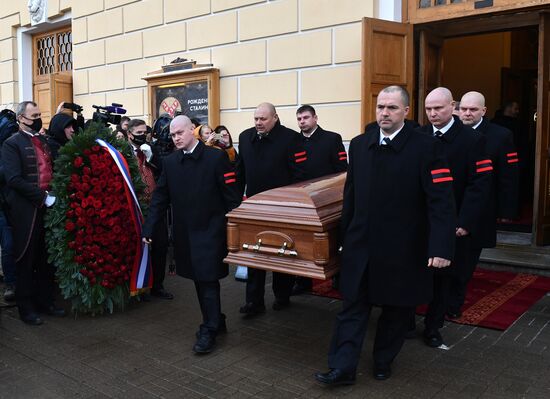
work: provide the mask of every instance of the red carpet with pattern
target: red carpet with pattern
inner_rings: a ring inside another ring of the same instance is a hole
[[[465,303],[463,307],[463,314],[461,318],[452,321],[462,324],[473,325],[501,330],[505,330],[527,310],[550,290],[550,278],[527,274],[496,271],[477,268],[469,285]],[[332,281],[314,280],[312,293],[317,295],[341,299],[340,293],[332,288]],[[417,309],[417,313],[424,314],[427,306],[422,306]]]

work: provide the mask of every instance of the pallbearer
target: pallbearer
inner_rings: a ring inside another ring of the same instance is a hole
[[[343,251],[342,255],[340,289],[343,296],[343,307],[337,318],[328,358],[329,372],[316,374],[317,381],[328,385],[353,384],[370,313],[374,304],[382,306],[382,313],[378,322],[373,352],[374,362],[373,377],[381,381],[391,376],[391,364],[403,345],[410,317],[416,305],[427,302],[431,299],[433,278],[432,269],[449,266],[454,247],[454,232],[455,222],[451,172],[443,156],[440,143],[432,137],[418,133],[404,124],[404,120],[409,111],[409,97],[407,91],[398,86],[390,86],[380,92],[377,99],[376,117],[380,129],[359,136],[352,140],[349,152],[350,161],[345,188],[342,215]]]
[[[194,137],[192,123],[187,116],[178,116],[170,123],[170,134],[177,150],[164,158],[162,172],[153,195],[148,217],[143,229],[144,240],[150,244],[154,225],[166,214],[167,207],[172,203],[173,215],[173,236],[177,275],[194,280],[203,320],[197,333],[197,341],[193,348],[195,353],[207,353],[212,351],[217,334],[226,331],[225,317],[221,312],[219,279],[228,275],[228,266],[222,262],[227,253],[226,236],[226,221],[225,214],[240,204],[240,196],[236,176],[226,156],[222,151],[206,146]]]

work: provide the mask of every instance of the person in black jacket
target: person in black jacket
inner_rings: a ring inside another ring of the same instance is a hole
[[[439,271],[434,274],[434,297],[429,305],[425,319],[424,342],[431,347],[438,347],[444,342],[439,330],[443,325],[450,298],[450,287],[452,276],[460,273],[470,261],[471,251],[472,246],[478,246],[483,239],[481,231],[482,227],[482,215],[487,206],[489,199],[493,167],[492,160],[485,155],[485,138],[469,127],[464,125],[457,116],[453,116],[454,104],[452,93],[446,88],[440,87],[431,91],[425,99],[425,111],[430,123],[421,129],[425,134],[439,139],[443,145],[444,152],[452,172],[454,193],[457,215],[455,253],[451,267],[443,271]]]
[[[168,206],[172,204],[174,221],[173,233],[177,274],[194,281],[203,318],[193,350],[198,354],[211,352],[215,344],[216,334],[226,331],[225,317],[221,312],[219,279],[228,275],[228,266],[222,262],[227,253],[226,234],[226,213],[240,204],[240,193],[235,174],[224,153],[216,149],[208,147],[194,137],[191,121],[187,116],[180,115],[170,123],[170,132],[177,150],[164,158],[162,172],[153,195],[147,219],[142,232],[145,242],[150,244],[154,226],[165,216]]]
[[[53,160],[57,159],[59,150],[66,143],[72,138],[77,128],[77,121],[71,116],[61,112],[54,115],[51,120],[46,138]]]
[[[378,321],[373,351],[375,379],[384,380],[391,376],[391,364],[403,345],[410,317],[416,305],[429,301],[432,295],[433,269],[447,267],[450,263],[454,249],[455,215],[451,183],[453,179],[442,152],[441,143],[429,136],[420,134],[404,124],[404,119],[409,110],[409,96],[405,89],[391,85],[380,92],[377,99],[376,117],[379,127],[352,139],[349,150],[349,167],[345,185],[341,224],[343,239],[340,279],[340,291],[343,296],[343,306],[337,318],[328,356],[329,371],[315,376],[319,382],[329,385],[353,384],[370,313],[373,305],[381,305],[382,313]]]
[[[485,97],[479,92],[472,91],[463,95],[460,104],[460,118],[464,125],[472,127],[475,131],[479,133],[486,139],[485,152],[492,161],[492,173],[490,197],[481,216],[478,240],[471,247],[468,262],[460,272],[453,276],[451,284],[451,295],[447,315],[451,318],[458,318],[462,316],[461,308],[464,302],[467,285],[472,276],[479,259],[482,248],[490,248],[496,246],[496,224],[497,218],[508,220],[517,218],[519,195],[519,172],[518,168],[519,160],[513,141],[513,134],[510,130],[490,122],[486,117]]]
[[[347,154],[340,134],[325,130],[318,125],[318,117],[314,108],[310,105],[303,105],[297,109],[296,114],[297,121],[300,131],[303,146],[308,156],[307,162],[305,162],[305,176],[308,180],[331,174],[343,172],[347,171]],[[304,292],[310,291],[312,286],[312,279],[303,277],[297,277],[292,292],[293,295],[298,295]]]
[[[263,191],[291,184],[305,179],[303,166],[307,160],[307,154],[301,146],[299,134],[281,124],[273,104],[263,103],[256,108],[254,115],[255,126],[243,131],[239,137],[239,157],[236,168],[239,181],[246,185],[246,195],[250,197]],[[239,311],[249,317],[265,312],[264,300],[266,271],[262,270],[249,268],[246,289],[246,302]],[[273,289],[276,299],[273,305],[273,310],[280,310],[290,305],[289,299],[295,276],[273,272]]]
[[[55,316],[65,316],[65,310],[54,306],[54,269],[47,261],[44,221],[45,209],[55,204],[56,196],[48,192],[52,178],[52,160],[49,148],[44,138],[39,132],[42,127],[41,113],[37,104],[26,100],[18,105],[16,114],[20,130],[5,141],[2,147],[2,159],[7,187],[8,216],[13,230],[14,255],[16,263],[16,300],[21,320],[29,325],[39,325],[43,323],[39,315],[40,312]]]

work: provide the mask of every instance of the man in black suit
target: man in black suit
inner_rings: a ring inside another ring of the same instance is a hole
[[[8,217],[12,226],[17,279],[16,292],[16,299],[21,320],[29,325],[39,325],[43,323],[38,313],[44,313],[55,316],[64,316],[65,311],[54,304],[54,269],[47,261],[45,242],[44,216],[46,208],[55,204],[55,195],[48,192],[53,175],[51,153],[45,139],[39,132],[42,126],[41,111],[35,102],[25,101],[19,104],[16,114],[20,130],[5,141],[2,147],[2,159],[7,188]]]
[[[161,218],[165,217],[168,206],[172,203],[174,248],[177,274],[194,281],[203,319],[197,334],[197,341],[193,348],[194,352],[199,354],[211,352],[215,344],[216,334],[226,331],[225,317],[221,312],[219,279],[228,275],[228,266],[222,262],[227,253],[226,236],[226,213],[239,205],[241,197],[234,172],[227,158],[223,152],[205,145],[194,137],[191,120],[186,116],[178,116],[170,123],[170,134],[177,150],[164,158],[162,172],[153,195],[147,219],[142,232],[145,242],[150,243],[155,226]]]
[[[481,216],[478,240],[472,246],[466,263],[459,273],[453,276],[451,283],[451,295],[448,308],[447,316],[451,318],[458,318],[462,315],[461,308],[464,302],[467,285],[472,276],[479,259],[482,248],[490,248],[496,246],[496,224],[497,218],[508,220],[517,218],[519,195],[518,191],[519,185],[518,155],[513,142],[513,133],[509,130],[491,122],[485,117],[486,109],[484,96],[478,92],[472,91],[463,95],[460,104],[460,118],[463,124],[472,128],[486,139],[485,152],[491,160],[493,167],[489,200]]]
[[[310,105],[303,105],[296,110],[296,116],[301,135],[302,143],[308,159],[305,163],[305,179],[312,179],[335,173],[345,172],[347,169],[347,154],[340,134],[325,130],[318,125],[318,117],[314,108]],[[303,277],[297,277],[292,293],[294,295],[298,295],[304,292],[310,291],[312,286],[312,279]]]
[[[453,189],[456,206],[456,238],[454,258],[450,268],[434,273],[434,296],[429,305],[425,319],[424,342],[431,347],[438,347],[444,342],[439,330],[443,327],[450,297],[450,286],[452,277],[462,271],[469,262],[470,248],[481,242],[482,214],[489,200],[491,177],[493,167],[491,159],[485,155],[485,138],[463,124],[458,117],[453,115],[454,103],[452,94],[447,88],[439,87],[430,92],[425,99],[425,111],[430,123],[421,129],[426,135],[438,138],[442,144],[444,153],[452,173],[453,181]]]
[[[240,157],[236,166],[239,182],[246,185],[246,196],[250,197],[261,192],[305,180],[304,166],[308,157],[301,144],[299,134],[281,124],[273,104],[267,103],[261,103],[254,112],[254,127],[244,130],[239,137],[239,149]],[[249,268],[246,289],[246,303],[240,308],[240,312],[248,317],[252,317],[265,312],[265,280],[266,274],[264,270]],[[275,298],[272,308],[277,311],[286,308],[290,305],[290,297],[295,276],[286,274],[273,272],[273,290]]]
[[[373,351],[375,379],[382,380],[390,378],[392,362],[402,347],[410,318],[415,306],[431,300],[434,268],[448,267],[454,248],[454,231],[455,221],[451,182],[453,178],[441,151],[441,144],[432,137],[420,134],[405,125],[404,120],[409,110],[409,96],[405,89],[391,85],[380,92],[377,99],[376,117],[379,127],[353,139],[349,151],[350,162],[344,192],[341,227],[343,239],[340,279],[340,291],[343,296],[343,307],[337,318],[328,358],[329,372],[316,374],[317,381],[329,385],[353,384],[372,305],[380,305],[383,310],[378,322]]]

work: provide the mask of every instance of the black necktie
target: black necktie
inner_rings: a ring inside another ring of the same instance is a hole
[[[391,140],[389,137],[384,137],[381,143],[381,146],[386,146],[390,144]]]
[[[437,130],[434,132],[434,136],[440,139],[442,139],[444,134],[441,131]]]

